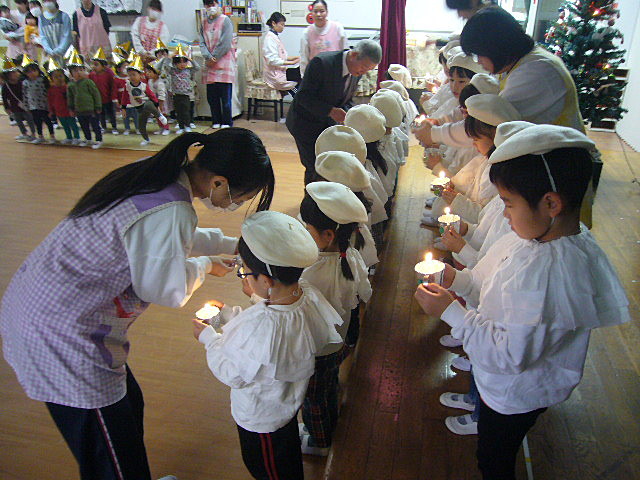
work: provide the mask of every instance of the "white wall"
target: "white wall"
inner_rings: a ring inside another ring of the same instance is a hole
[[[629,48],[627,67],[630,71],[629,83],[626,88],[622,105],[629,110],[623,118],[617,125],[616,131],[629,145],[637,151],[640,151],[640,135],[638,132],[638,125],[640,125],[640,15],[636,13],[633,38],[626,37],[625,45]]]

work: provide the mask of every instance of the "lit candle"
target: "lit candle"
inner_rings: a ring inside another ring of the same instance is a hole
[[[445,176],[445,172],[443,171],[439,173],[439,177],[435,178],[431,183],[431,189],[436,196],[440,197],[443,191],[448,187],[450,183],[450,179]]]
[[[455,231],[459,233],[460,229],[460,218],[458,215],[452,214],[450,208],[446,207],[444,211],[446,213],[437,218],[440,226],[439,229],[442,236],[445,230],[451,226]]]
[[[197,311],[195,315],[198,319],[203,321],[215,327],[214,323],[216,323],[219,325],[219,319],[216,319],[220,313],[220,308],[216,306],[209,303],[206,303],[201,309]],[[212,324],[212,318],[217,320],[217,322],[215,320]]]
[[[413,124],[413,128],[419,128],[423,125],[426,120],[426,115],[422,114],[414,119]]]
[[[433,276],[433,282],[442,285],[443,277],[445,268],[445,264],[443,262],[433,259],[432,253],[428,252],[425,256],[424,261],[417,263],[414,268],[419,277],[419,282],[422,284],[425,276]]]

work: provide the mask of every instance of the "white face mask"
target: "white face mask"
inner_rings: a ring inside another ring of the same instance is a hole
[[[207,7],[207,9],[208,15],[213,16],[217,16],[220,12],[220,7],[218,6],[213,6],[211,7]]]
[[[30,9],[30,13],[35,17],[38,17],[42,15],[42,11],[41,8],[37,7],[33,7],[35,8]]]
[[[155,21],[156,20],[160,19],[162,14],[159,11],[151,9],[149,10],[148,11],[148,16],[150,19]]]
[[[43,5],[44,10],[52,13],[56,11],[56,4],[52,2],[44,2]]]
[[[231,212],[236,210],[242,206],[244,202],[234,203],[230,193],[229,185],[227,184],[229,198],[231,202],[229,206],[225,207],[220,207],[212,204],[211,198],[213,191],[213,187],[211,188],[209,196],[205,198],[200,199],[203,204],[207,209],[220,212],[223,211],[229,211]]]

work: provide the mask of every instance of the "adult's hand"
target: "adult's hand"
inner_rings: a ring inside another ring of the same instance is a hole
[[[333,107],[330,112],[329,115],[335,122],[339,124],[343,124],[346,116],[346,112],[343,109],[339,108]]]
[[[222,277],[226,275],[234,270],[234,260],[217,256],[209,256],[212,263],[211,270],[207,273],[218,277]]]
[[[213,57],[208,59],[207,59],[205,63],[207,67],[211,68],[216,66],[217,64],[217,60]]]
[[[418,303],[426,314],[439,318],[447,308],[454,301],[454,297],[448,292],[446,288],[434,283],[430,283],[426,285],[420,283],[414,295]]]

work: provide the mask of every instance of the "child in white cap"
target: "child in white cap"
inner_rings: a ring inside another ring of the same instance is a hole
[[[522,439],[545,409],[567,399],[582,377],[591,329],[629,322],[628,301],[613,267],[590,233],[579,221],[580,207],[591,177],[592,159],[588,150],[595,145],[583,134],[571,128],[548,125],[534,125],[509,134],[513,124],[507,123],[498,126],[498,132],[507,139],[490,156],[490,177],[505,204],[505,215],[519,238],[505,248],[499,240],[469,274],[446,267],[444,285],[431,284],[418,286],[415,297],[425,312],[451,325],[453,334],[462,339],[473,365],[475,380],[481,397],[478,424],[478,464],[484,479],[515,478],[515,461]],[[446,287],[464,296],[479,291],[478,307],[467,309],[453,299]],[[481,269],[486,262],[493,263],[493,268]]]
[[[415,103],[411,99],[408,91],[400,82],[393,80],[387,80],[380,83],[381,89],[389,89],[397,92],[402,97],[405,116],[402,123],[399,127],[394,128],[394,133],[399,136],[402,142],[403,154],[405,158],[404,164],[409,153],[408,149],[409,145],[409,136],[411,128],[411,124],[418,115],[419,113]]]
[[[494,149],[494,139],[497,126],[502,123],[520,120],[520,115],[510,103],[498,95],[488,94],[480,94],[468,98],[466,102],[467,116],[465,120],[465,128],[467,135],[473,139],[475,148],[479,154],[475,157],[451,179],[452,185],[442,192],[442,196],[433,203],[429,218],[436,218],[442,214],[448,204],[452,211],[466,221],[472,223],[478,223],[478,217],[481,210],[497,193],[495,186],[489,181],[489,162],[488,157]]]
[[[338,125],[327,128],[318,138],[315,147],[316,156],[328,151],[342,151],[353,153],[367,170],[372,188],[364,191],[366,198],[372,203],[370,220],[369,225],[378,251],[382,248],[384,224],[388,217],[385,207],[388,197],[379,175],[372,163],[367,157],[367,144],[359,131],[347,125]],[[368,109],[370,118],[377,116],[378,120],[372,124],[372,133],[380,134],[380,125],[382,114],[371,107]],[[364,106],[355,106],[346,113],[360,110]],[[360,129],[369,139],[369,130]],[[349,118],[353,118],[353,112]]]
[[[315,181],[326,181],[339,183],[350,188],[366,209],[368,216],[367,222],[361,222],[358,226],[358,232],[362,237],[363,242],[356,241],[356,235],[352,236],[351,245],[359,250],[368,269],[379,262],[375,245],[370,229],[370,224],[372,216],[372,204],[367,198],[365,193],[371,189],[370,178],[367,171],[354,154],[340,151],[329,151],[316,156],[315,168],[317,175]],[[379,206],[384,213],[384,205]]]
[[[300,279],[303,270],[318,260],[318,249],[314,240],[298,220],[279,212],[264,211],[256,213],[245,220],[242,226],[238,249],[242,265],[237,273],[246,283],[246,288],[264,299],[248,308],[221,306],[222,334],[201,320],[193,319],[194,335],[205,346],[208,366],[216,377],[231,388],[231,413],[237,425],[244,464],[254,478],[303,478],[303,472],[297,414],[305,395],[308,382],[314,371],[315,356],[330,344],[341,345],[342,339],[334,326],[342,324],[341,318],[317,289]]]
[[[306,194],[300,206],[300,216],[320,250],[320,257],[317,262],[304,270],[301,278],[318,289],[340,315],[343,322],[337,329],[342,338],[346,338],[352,315],[358,316],[360,302],[369,302],[372,292],[368,277],[368,270],[358,250],[349,244],[353,234],[357,234],[358,224],[366,221],[367,213],[361,202],[349,188],[342,184],[331,182],[313,182],[306,186]],[[302,409],[302,416],[304,423],[301,427],[302,453],[318,455],[327,455],[338,416],[338,377],[340,364],[350,350],[343,345],[330,344],[317,354],[314,375],[310,380]]]
[[[448,59],[458,53],[462,52],[459,41],[455,40],[442,47],[439,52],[439,62],[442,67],[442,72],[443,81],[438,87],[437,84],[428,85],[430,90],[423,93],[420,99],[420,104],[426,115],[432,115],[442,105],[453,97],[449,81],[449,70],[447,64]]]

